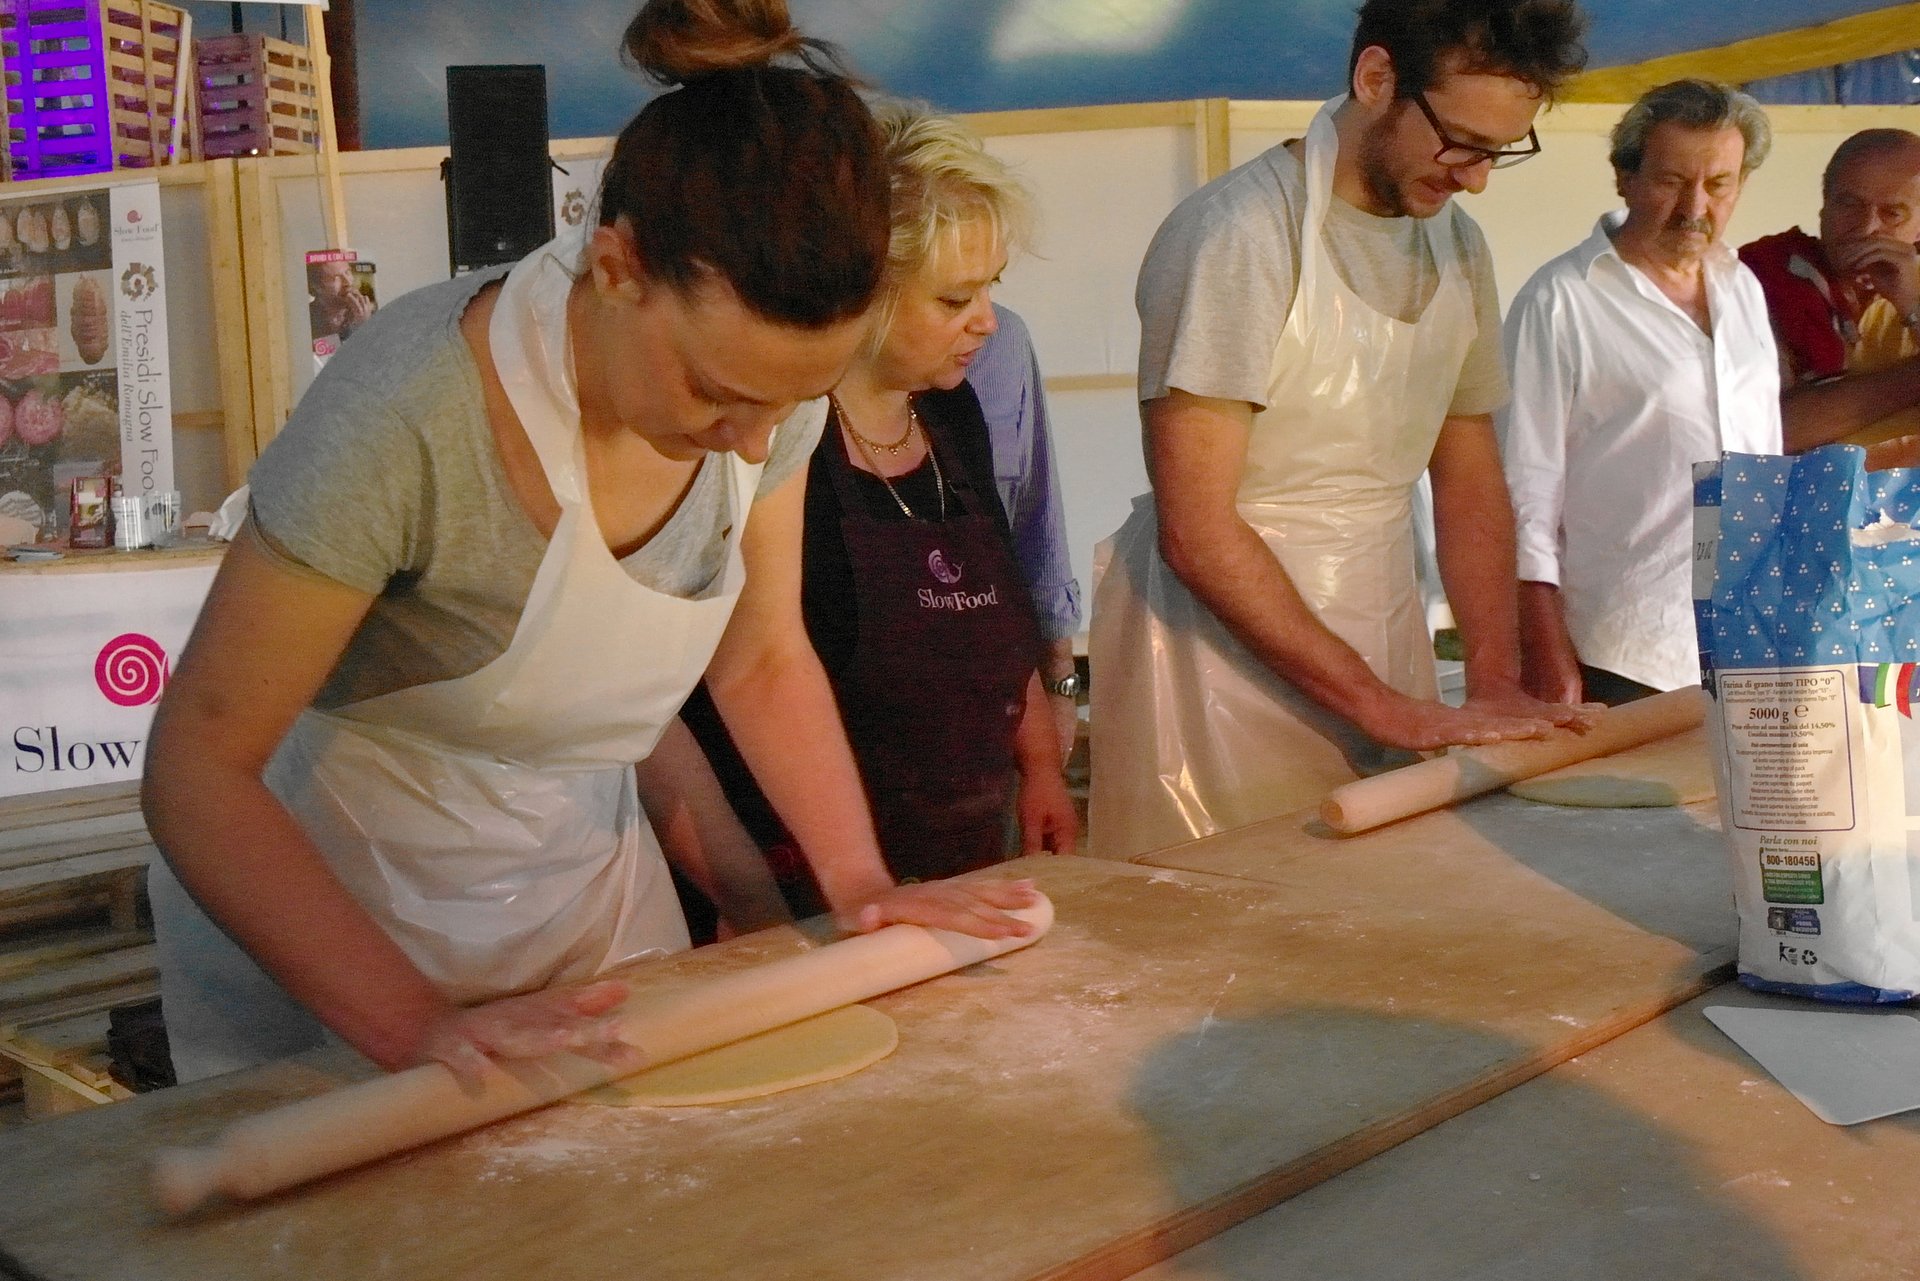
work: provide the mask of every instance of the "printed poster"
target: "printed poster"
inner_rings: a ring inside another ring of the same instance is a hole
[[[356,250],[327,249],[308,252],[304,255],[311,345],[317,374],[349,337],[370,319],[378,307],[374,284],[375,264],[359,260]]]
[[[74,476],[114,474],[129,494],[172,490],[174,486],[161,208],[157,182],[38,192],[28,198],[0,199],[0,512],[37,528],[40,540],[52,539],[65,516],[65,495]]]

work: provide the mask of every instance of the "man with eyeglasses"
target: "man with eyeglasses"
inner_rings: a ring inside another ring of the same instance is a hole
[[[1776,352],[1760,283],[1721,239],[1747,177],[1763,162],[1770,147],[1769,122],[1752,97],[1712,82],[1685,79],[1649,91],[1626,112],[1612,133],[1611,160],[1625,209],[1603,215],[1587,240],[1543,266],[1514,297],[1504,331],[1515,395],[1500,421],[1506,469],[1517,518],[1522,634],[1527,689],[1540,698],[1617,703],[1700,681],[1692,599],[1693,465],[1723,452],[1780,453],[1782,437]]]
[[[1317,803],[1333,786],[1449,745],[1534,737],[1585,719],[1581,709],[1533,700],[1522,691],[1515,611],[1512,521],[1490,414],[1507,396],[1490,259],[1482,234],[1451,197],[1484,188],[1490,171],[1536,154],[1535,113],[1583,62],[1583,18],[1571,0],[1367,0],[1360,11],[1349,67],[1350,93],[1325,105],[1304,138],[1270,150],[1185,199],[1163,224],[1144,260],[1136,296],[1142,323],[1139,394],[1152,495],[1143,497],[1106,552],[1091,625],[1092,850],[1118,858]],[[1432,647],[1416,582],[1410,507],[1421,474],[1432,476],[1439,567],[1467,649],[1467,704],[1455,709],[1437,700]]]

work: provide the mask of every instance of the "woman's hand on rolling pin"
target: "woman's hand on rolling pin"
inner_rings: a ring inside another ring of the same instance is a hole
[[[451,1010],[436,1023],[424,1041],[420,1059],[445,1064],[466,1087],[483,1083],[489,1059],[535,1059],[562,1052],[576,1053],[607,1063],[623,1076],[646,1066],[642,1052],[619,1039],[619,1025],[614,1013],[627,997],[627,986],[613,979],[582,987],[559,988],[499,999],[479,1006]]]
[[[870,932],[891,924],[911,924],[944,929],[988,939],[1023,937],[1032,932],[1030,924],[1008,914],[1010,910],[1032,905],[1038,897],[1030,880],[949,880],[894,886],[835,911],[836,921],[845,929],[858,933]]]

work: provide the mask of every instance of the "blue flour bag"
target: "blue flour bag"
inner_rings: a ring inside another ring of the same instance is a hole
[[[1695,598],[1704,685],[1714,704],[1707,719],[1721,778],[1721,815],[1733,864],[1741,981],[1750,987],[1849,1002],[1904,1002],[1920,991],[1920,695],[1920,532],[1920,471],[1865,472],[1861,448],[1834,445],[1796,457],[1731,454],[1695,468]]]

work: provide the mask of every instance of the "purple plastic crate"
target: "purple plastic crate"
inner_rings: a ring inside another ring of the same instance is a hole
[[[112,109],[103,44],[102,0],[0,0],[0,40],[4,40],[12,171],[16,179],[110,171],[115,166]]]

